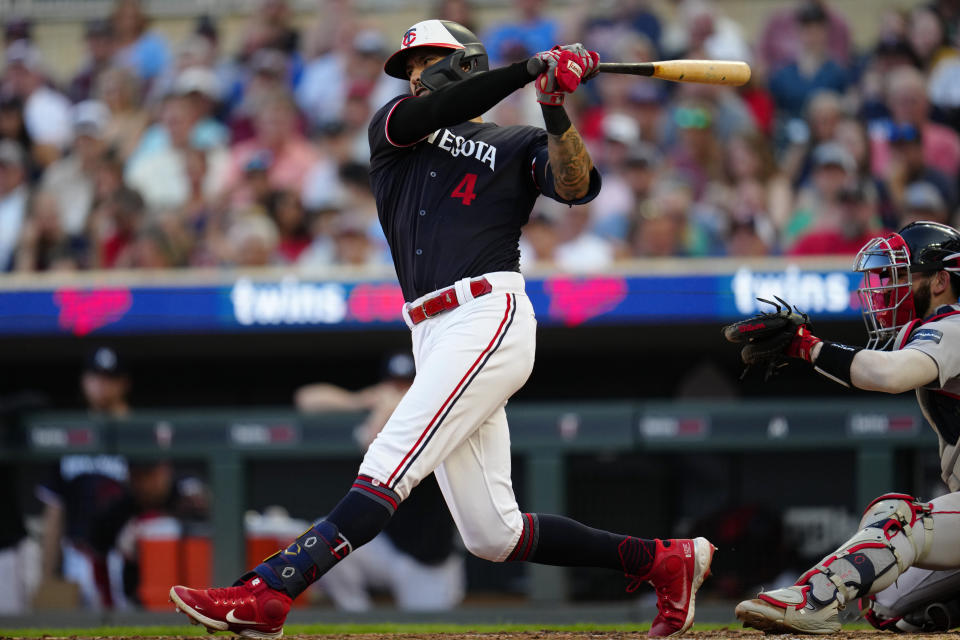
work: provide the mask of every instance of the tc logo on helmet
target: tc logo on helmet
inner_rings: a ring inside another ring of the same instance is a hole
[[[414,27],[405,32],[404,37],[403,35],[401,46],[405,48],[412,45],[416,38],[416,28]]]

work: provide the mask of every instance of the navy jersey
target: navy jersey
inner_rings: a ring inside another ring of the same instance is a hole
[[[44,502],[56,501],[65,508],[65,536],[76,544],[92,545],[97,518],[127,496],[129,475],[127,461],[123,456],[78,454],[64,456],[60,461],[58,472],[52,481],[38,487],[38,497]]]
[[[498,271],[519,271],[519,231],[527,221],[538,194],[555,197],[547,177],[547,133],[542,129],[525,126],[500,127],[490,123],[467,122],[438,130],[414,145],[398,146],[389,139],[385,126],[396,104],[410,95],[393,98],[373,116],[369,129],[371,186],[377,202],[380,221],[389,244],[404,297],[408,302],[460,279]],[[590,193],[577,203],[591,200],[599,190],[599,173],[592,177]]]

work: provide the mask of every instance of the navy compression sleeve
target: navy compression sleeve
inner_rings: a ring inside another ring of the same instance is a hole
[[[387,124],[387,132],[391,140],[400,145],[413,144],[439,128],[456,125],[480,116],[506,97],[535,78],[527,69],[526,60],[505,67],[476,74],[464,80],[420,98],[399,101]]]

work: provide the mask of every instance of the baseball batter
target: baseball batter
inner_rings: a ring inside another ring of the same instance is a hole
[[[781,354],[811,362],[815,370],[843,385],[891,393],[915,390],[923,414],[938,436],[942,479],[951,492],[929,502],[901,493],[882,494],[866,507],[858,533],[800,577],[794,586],[764,592],[736,606],[736,615],[745,625],[770,632],[833,633],[840,629],[838,611],[859,598],[868,598],[866,617],[875,627],[909,631],[946,629],[959,624],[952,602],[960,591],[960,388],[960,232],[935,222],[915,222],[888,236],[873,239],[859,252],[853,268],[865,274],[859,293],[870,340],[866,350],[818,339],[809,332],[806,317],[784,310],[739,322],[724,329],[729,340],[748,343],[741,352],[746,364],[778,364]]]
[[[504,406],[511,395],[525,383],[533,368],[536,320],[519,271],[518,237],[539,194],[570,204],[589,202],[600,190],[601,178],[564,109],[564,97],[597,72],[598,55],[577,44],[554,48],[507,67],[489,71],[486,51],[473,32],[451,21],[430,20],[418,23],[404,33],[399,50],[385,62],[386,73],[409,81],[410,95],[394,97],[375,114],[370,124],[371,182],[406,303],[401,312],[411,331],[417,372],[413,384],[367,452],[351,490],[325,518],[229,588],[202,590],[173,586],[170,597],[179,609],[210,630],[228,630],[256,638],[278,638],[292,599],[355,548],[372,539],[423,477],[434,472],[467,550],[490,561],[527,561],[555,565],[607,567],[631,577],[630,591],[646,580],[656,588],[659,609],[650,636],[677,636],[693,623],[695,593],[708,573],[714,549],[705,538],[678,540],[643,539],[594,529],[561,516],[520,512],[511,484],[509,431]],[[495,126],[479,117],[509,94],[534,81],[546,128]]]

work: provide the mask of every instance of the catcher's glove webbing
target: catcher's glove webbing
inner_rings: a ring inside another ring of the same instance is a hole
[[[776,302],[758,298],[758,300],[774,307],[774,311],[760,313],[750,318],[725,326],[722,331],[725,338],[731,342],[744,345],[741,351],[741,360],[747,365],[744,374],[753,366],[765,366],[765,380],[769,379],[780,368],[786,365],[789,357],[801,358],[809,361],[811,348],[821,340],[809,333],[809,317],[802,313],[785,301],[776,296]]]

